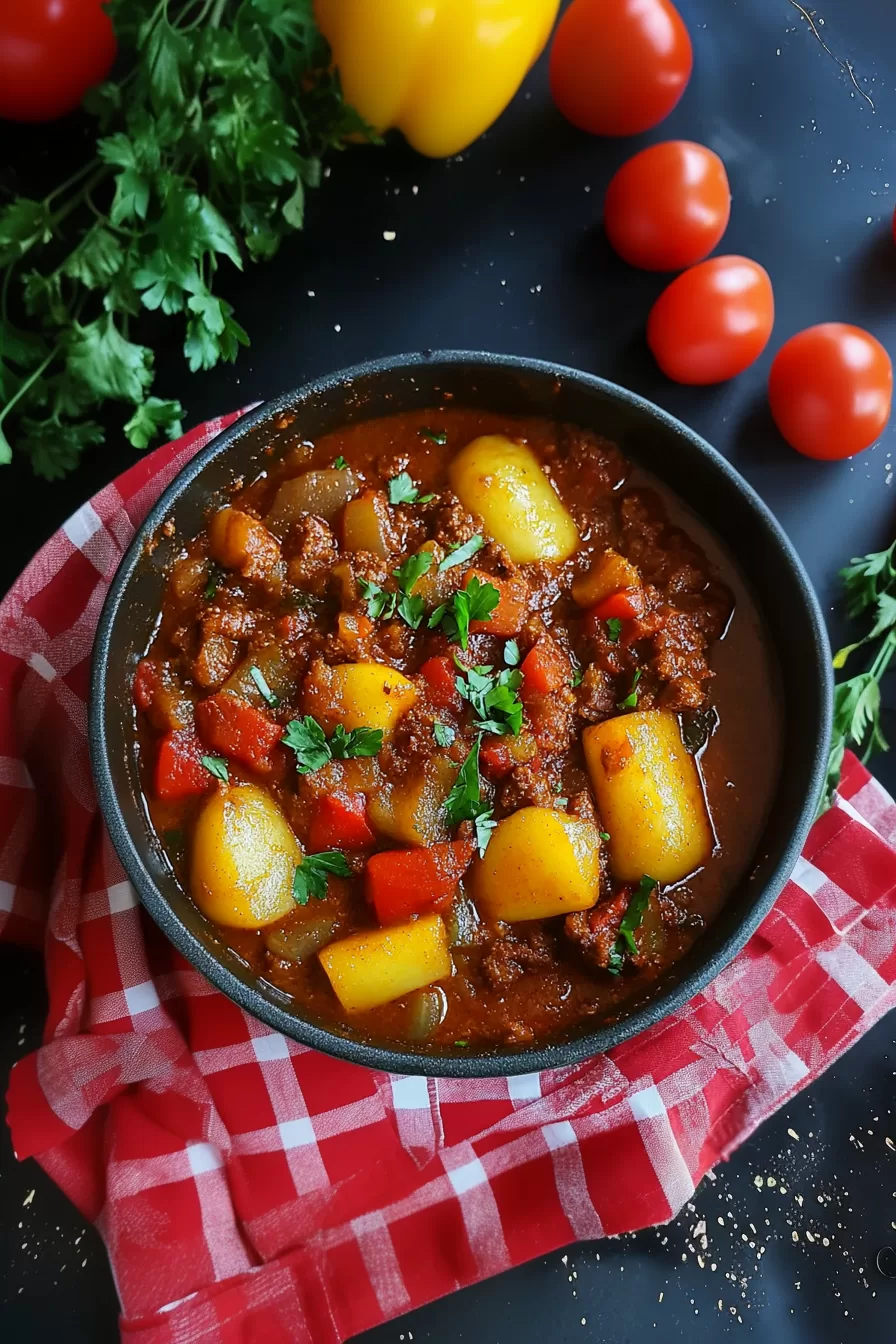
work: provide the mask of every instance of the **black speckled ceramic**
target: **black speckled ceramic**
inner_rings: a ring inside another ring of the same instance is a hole
[[[189,961],[235,1002],[282,1033],[330,1054],[368,1066],[403,1074],[494,1076],[523,1073],[571,1064],[616,1045],[664,1018],[707,984],[738,952],[771,907],[792,870],[813,819],[825,769],[830,727],[832,683],[828,642],[817,601],[806,574],[780,526],[754,491],[708,443],[672,417],[627,390],[570,368],[523,358],[453,351],[387,358],[322,378],[253,411],[215,439],[183,469],[149,514],[120,564],[102,613],[94,650],[90,712],[90,747],[99,802],[116,849],[150,915]],[[209,507],[221,503],[235,475],[253,476],[283,411],[296,413],[295,430],[312,439],[350,422],[435,404],[447,392],[457,404],[515,414],[549,416],[596,430],[671,487],[724,541],[750,582],[777,652],[784,705],[783,767],[775,798],[751,868],[715,922],[688,953],[658,981],[652,998],[617,1021],[538,1049],[434,1056],[377,1047],[335,1032],[292,1011],[287,996],[247,972],[179,886],[152,831],[141,801],[131,703],[131,679],[158,617],[172,542],[162,538],[150,557],[144,545],[166,519],[174,521],[176,538],[200,531]]]

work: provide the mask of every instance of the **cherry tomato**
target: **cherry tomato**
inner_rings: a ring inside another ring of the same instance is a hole
[[[105,80],[114,61],[117,47],[112,23],[102,7],[102,0],[0,0],[0,117],[22,122],[42,122],[54,120],[76,109],[88,88]]]
[[[877,339],[862,328],[840,323],[825,323],[808,328],[789,339],[774,357],[769,380],[769,395],[772,414],[781,433],[791,446],[808,457],[833,460],[851,457],[866,448],[877,439],[887,423],[891,412],[893,377],[891,358]]]
[[[653,354],[665,374],[679,383],[701,385],[722,382],[739,374],[757,359],[769,341],[774,321],[774,298],[770,278],[762,266],[742,256],[722,256],[699,263],[673,280],[656,301],[648,319],[647,340]]]
[[[709,148],[689,141],[669,141],[644,149],[621,166],[610,182],[605,201],[604,218],[607,237],[618,254],[633,266],[659,271],[683,269],[705,258],[721,240],[729,222],[731,193],[723,161]]]
[[[691,41],[683,20],[670,0],[574,0],[559,22],[551,50],[549,71],[552,96],[560,112],[575,125],[591,133],[608,136],[634,135],[649,129],[664,119],[678,102],[690,78],[693,61]]]

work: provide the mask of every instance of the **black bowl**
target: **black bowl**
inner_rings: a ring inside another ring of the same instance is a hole
[[[769,509],[723,457],[687,427],[645,400],[604,380],[561,366],[522,358],[463,352],[391,357],[319,379],[252,412],[216,438],[184,468],[145,519],[119,567],[102,612],[94,650],[90,713],[90,748],[99,801],[116,850],[151,916],[186,958],[237,1004],[284,1034],[330,1054],[371,1067],[404,1074],[502,1076],[567,1065],[609,1049],[662,1019],[698,992],[729,963],[766,915],[793,869],[814,816],[825,769],[830,727],[832,684],[829,647],[817,600],[798,557]],[[652,998],[622,1019],[566,1040],[523,1051],[491,1051],[480,1055],[432,1056],[377,1047],[333,1032],[292,1012],[287,997],[255,976],[228,950],[176,880],[149,823],[140,792],[131,700],[132,675],[157,620],[173,542],[158,533],[163,521],[173,520],[176,537],[185,538],[201,529],[210,506],[222,503],[234,476],[258,470],[284,410],[298,414],[294,429],[311,439],[351,422],[435,404],[447,392],[456,404],[509,413],[551,417],[593,429],[618,443],[626,455],[671,487],[724,541],[751,585],[778,656],[784,713],[783,763],[775,797],[752,866],[718,917],[687,954],[657,982]],[[150,536],[159,542],[150,554],[145,547]]]

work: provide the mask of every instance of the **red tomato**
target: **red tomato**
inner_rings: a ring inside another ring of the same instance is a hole
[[[114,61],[117,49],[112,23],[102,7],[102,0],[2,0],[0,7],[0,117],[22,122],[48,122],[75,110],[87,90],[105,79]]]
[[[638,134],[656,125],[669,114],[683,93],[691,75],[693,56],[689,33],[671,0],[574,0],[558,24],[551,51],[549,72],[552,96],[560,112],[575,125],[594,134],[617,136]]]
[[[680,383],[700,385],[722,382],[739,374],[757,359],[769,341],[774,321],[774,301],[771,280],[762,266],[742,256],[722,256],[699,263],[672,281],[656,301],[648,319],[647,341],[664,374]]]
[[[604,219],[607,237],[618,254],[633,266],[659,271],[683,269],[705,258],[721,240],[729,222],[731,193],[723,161],[707,147],[688,141],[669,141],[646,148],[627,161],[612,178],[605,198]]]
[[[893,382],[892,360],[877,338],[857,326],[827,322],[807,329],[790,338],[775,356],[770,373],[769,396],[772,413],[779,430],[791,446],[808,457],[833,460],[851,457],[869,446],[880,434],[890,418]]]

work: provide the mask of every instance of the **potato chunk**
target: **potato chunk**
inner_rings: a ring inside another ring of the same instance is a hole
[[[391,555],[393,538],[387,498],[384,492],[369,489],[346,505],[343,517],[343,544],[345,550],[353,552],[365,551],[386,559]]]
[[[504,547],[514,562],[563,561],[577,549],[579,536],[575,523],[529,448],[500,435],[487,435],[473,440],[455,457],[450,470],[451,486],[466,510],[482,517],[486,530],[492,538]]]
[[[448,829],[444,813],[444,804],[457,777],[458,767],[445,757],[438,755],[430,759],[423,768],[392,787],[381,787],[371,794],[368,805],[371,820],[377,832],[400,843],[415,846],[428,846],[448,839]]]
[[[210,797],[200,814],[193,839],[191,892],[198,907],[209,919],[224,926],[255,929],[279,921],[294,908],[292,887],[295,870],[302,857],[302,847],[276,804],[265,791],[253,785],[233,786]]]
[[[573,598],[578,605],[587,608],[602,602],[607,597],[625,589],[639,587],[642,579],[637,568],[615,550],[607,549],[596,560],[591,569],[573,582],[571,590]]]
[[[362,1012],[382,1005],[449,976],[452,968],[445,925],[438,915],[434,914],[382,929],[361,932],[330,944],[319,953],[319,959],[342,1006],[348,1012]]]
[[[583,735],[584,752],[604,825],[610,836],[609,846],[612,871],[621,882],[637,881],[646,874],[664,884],[679,881],[705,863],[713,850],[714,838],[695,761],[682,744],[677,716],[669,711],[651,710],[622,715],[586,729]]]
[[[591,908],[598,900],[600,837],[592,823],[546,808],[531,807],[518,810],[500,822],[496,828],[483,858],[476,863],[473,872],[473,891],[480,908],[489,918],[512,922],[553,917]]]
[[[329,468],[307,472],[284,482],[279,488],[266,520],[272,527],[281,532],[305,513],[312,513],[331,523],[358,491],[358,482],[351,469]]]
[[[394,668],[373,661],[329,666],[322,663],[315,664],[305,683],[305,710],[319,721],[328,733],[341,723],[348,732],[363,727],[390,731],[401,716],[415,701],[417,694],[415,685]]]
[[[240,510],[227,506],[217,512],[210,521],[208,529],[211,556],[225,568],[238,570],[244,577],[254,580],[265,578],[278,563],[281,557],[280,546],[262,522]]]

